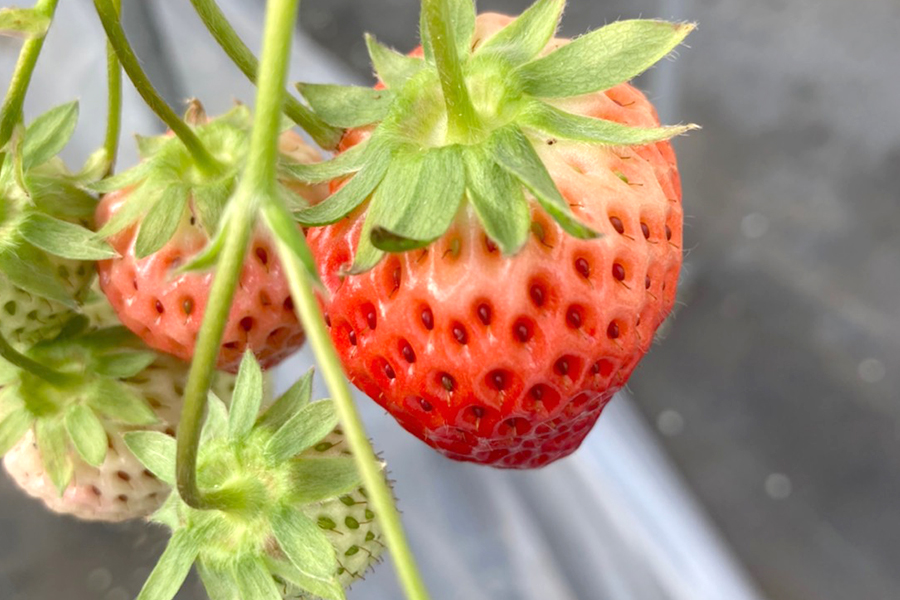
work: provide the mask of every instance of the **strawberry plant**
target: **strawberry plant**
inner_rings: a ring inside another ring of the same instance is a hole
[[[571,41],[555,37],[565,0],[538,0],[517,18],[477,13],[471,0],[422,0],[420,47],[407,55],[365,38],[379,83],[374,87],[297,83],[303,101],[285,92],[288,56],[299,0],[268,0],[261,59],[244,44],[213,0],[191,0],[198,15],[227,55],[258,88],[254,111],[242,105],[211,119],[194,100],[182,118],[155,91],[121,28],[119,0],[93,0],[108,47],[108,115],[105,141],[80,172],[70,172],[57,156],[73,132],[78,105],[65,103],[23,126],[24,98],[58,0],[39,0],[32,9],[0,9],[0,30],[26,38],[0,114],[0,444],[6,470],[23,489],[53,510],[88,519],[112,521],[145,516],[171,530],[171,539],[138,600],[171,600],[195,565],[212,600],[344,599],[346,589],[389,549],[407,598],[427,598],[380,460],[374,454],[351,396],[348,379],[392,414],[406,429],[450,458],[507,468],[538,468],[574,452],[650,346],[655,332],[673,306],[681,262],[682,194],[671,139],[694,126],[661,126],[651,103],[628,82],[674,50],[693,28],[688,24],[644,20],[615,22]],[[138,139],[140,163],[115,173],[120,125],[122,70],[169,132]],[[263,374],[305,343],[311,345],[332,398],[311,403],[311,371],[272,403]],[[325,160],[292,129],[296,123],[332,158]]]

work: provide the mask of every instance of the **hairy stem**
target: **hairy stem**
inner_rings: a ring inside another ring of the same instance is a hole
[[[13,348],[1,334],[0,336],[0,357],[13,365],[34,375],[55,386],[63,386],[74,380],[74,376],[56,371],[22,354]]]
[[[214,0],[190,0],[195,10],[210,33],[233,62],[252,83],[257,84],[258,61],[231,25]],[[283,112],[302,128],[323,148],[331,150],[337,147],[342,134],[341,130],[330,126],[292,96],[286,95]]]
[[[106,156],[107,164],[106,175],[112,174],[115,166],[120,135],[121,123],[122,97],[121,66],[111,42],[107,42],[107,82],[108,90],[107,127],[103,147]],[[117,15],[121,15],[121,0],[111,0]]]
[[[405,535],[401,519],[394,502],[393,496],[369,441],[362,421],[356,408],[339,359],[333,346],[312,288],[310,277],[295,251],[282,239],[276,237],[279,256],[284,265],[296,309],[316,358],[337,411],[345,436],[382,529],[407,598],[413,600],[427,600],[428,593],[417,567],[415,559]],[[271,200],[264,207],[266,221],[271,222],[290,220],[290,216],[283,206]],[[305,241],[298,230],[292,246],[305,246]]]
[[[208,175],[214,175],[222,171],[223,167],[207,149],[194,132],[168,105],[155,89],[143,70],[126,37],[121,25],[118,12],[112,0],[94,0],[96,10],[106,32],[107,38],[124,70],[145,102],[154,112],[179,138],[191,154],[199,169]]]
[[[21,120],[24,101],[30,81],[45,39],[45,34],[27,40],[22,46],[5,99],[0,110],[0,150],[4,147],[11,137],[16,124]],[[35,11],[51,19],[54,15],[59,0],[39,0],[34,7]]]
[[[471,141],[480,128],[480,121],[471,100],[462,71],[462,67],[454,38],[450,7],[447,0],[422,0],[422,9],[424,17],[425,29],[422,33],[423,37],[427,35],[431,45],[439,75],[448,115],[448,136],[450,141],[464,143]]]

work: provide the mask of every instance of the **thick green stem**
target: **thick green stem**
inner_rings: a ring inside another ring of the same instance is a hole
[[[94,0],[96,10],[106,32],[108,41],[113,48],[124,70],[145,102],[154,112],[179,138],[191,154],[198,168],[208,175],[215,175],[224,169],[223,165],[210,153],[190,127],[172,110],[155,89],[143,70],[126,37],[120,22],[118,12],[112,0]]]
[[[7,93],[0,111],[0,150],[4,147],[11,137],[16,124],[21,120],[24,101],[31,78],[45,39],[45,34],[27,40],[22,46]],[[34,7],[35,11],[51,19],[54,15],[58,0],[39,0]]]
[[[464,143],[470,142],[480,129],[480,120],[470,98],[463,73],[459,55],[454,37],[449,0],[423,0],[422,7],[426,31],[421,33],[428,36],[439,74],[448,116],[448,141]]]
[[[0,336],[0,356],[12,365],[29,372],[53,385],[61,387],[74,380],[73,376],[65,373],[61,373],[50,368],[22,354],[13,348],[1,334]]]
[[[118,149],[120,135],[122,102],[121,67],[114,48],[111,43],[107,41],[107,84],[108,90],[107,127],[103,147],[106,155],[107,165],[107,176],[114,170]],[[113,6],[118,16],[121,14],[121,0],[112,0]]]
[[[369,499],[380,524],[397,570],[398,577],[409,600],[425,600],[429,597],[404,531],[401,519],[394,502],[393,496],[369,441],[363,424],[355,405],[338,356],[333,346],[312,288],[310,278],[303,264],[292,247],[279,237],[277,241],[279,257],[284,266],[298,316],[303,324],[307,339],[312,348],[339,416],[345,437],[350,447]],[[272,200],[264,208],[266,220],[271,223],[292,220],[286,209]],[[292,246],[296,247],[306,245],[300,233],[296,231]]]
[[[228,56],[252,83],[257,84],[258,60],[235,31],[214,0],[190,0],[193,6],[208,30]],[[340,129],[331,127],[295,98],[287,94],[283,109],[284,113],[302,128],[323,148],[331,150],[337,147],[342,134]]]

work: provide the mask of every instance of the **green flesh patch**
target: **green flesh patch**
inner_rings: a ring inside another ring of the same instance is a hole
[[[540,137],[597,145],[630,146],[657,142],[688,131],[692,126],[642,128],[566,112],[551,104],[554,100],[606,90],[634,78],[674,50],[692,29],[693,25],[645,20],[619,21],[583,36],[546,53],[545,49],[556,31],[565,0],[538,0],[517,19],[485,39],[474,40],[475,14],[471,0],[426,1],[421,25],[423,58],[404,56],[366,36],[367,50],[384,89],[315,84],[297,85],[315,111],[329,124],[344,128],[370,126],[374,129],[363,147],[355,147],[325,163],[291,170],[293,175],[308,182],[351,176],[343,186],[318,206],[295,213],[298,221],[307,226],[323,226],[337,221],[364,205],[365,221],[350,273],[361,273],[377,265],[386,252],[402,252],[428,245],[447,231],[463,201],[470,202],[488,236],[508,255],[517,252],[527,241],[531,217],[530,202],[534,201],[569,234],[586,240],[598,235],[574,216],[534,148]]]

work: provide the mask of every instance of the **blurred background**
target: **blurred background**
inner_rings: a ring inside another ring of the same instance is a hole
[[[587,600],[654,599],[893,600],[900,597],[900,154],[899,3],[895,0],[569,0],[562,33],[574,36],[618,18],[653,17],[700,22],[675,61],[665,61],[638,82],[656,104],[664,122],[698,122],[704,129],[675,141],[684,187],[686,259],[676,315],[578,455],[536,473],[503,473],[452,463],[424,450],[369,401],[362,401],[369,429],[389,462],[411,535],[435,598]],[[0,599],[132,599],[162,548],[165,533],[138,525],[95,526],[49,515],[0,477]],[[207,35],[186,2],[124,0],[126,28],[154,82],[173,104],[198,95],[213,113],[226,109],[234,98],[252,99],[252,91]],[[401,50],[415,46],[418,3],[414,0],[303,0],[291,77],[320,82],[372,81],[361,33],[368,31]],[[73,96],[82,99],[82,122],[68,156],[75,163],[100,143],[105,105],[101,33],[89,0],[62,2],[26,106],[30,116]],[[254,49],[258,46],[263,0],[226,0],[222,6]],[[352,590],[351,598],[395,599],[401,597],[387,564]],[[161,128],[126,83],[125,131],[153,132]],[[0,38],[0,80],[8,80],[19,44],[16,40]],[[520,13],[528,0],[480,0],[479,9]],[[285,383],[312,361],[303,353],[280,373]],[[195,581],[178,598],[204,598]],[[135,161],[133,145],[125,142],[121,165]]]

